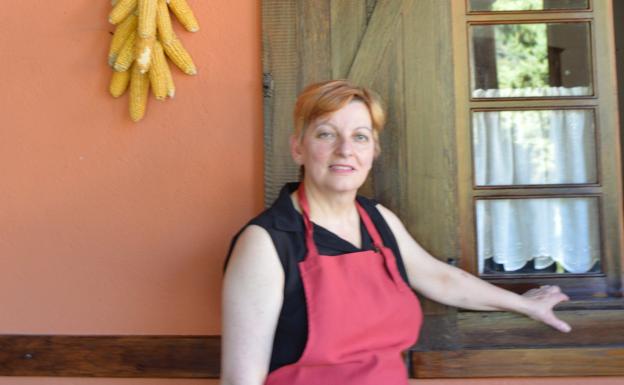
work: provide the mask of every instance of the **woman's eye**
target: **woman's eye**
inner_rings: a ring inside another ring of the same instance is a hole
[[[333,138],[333,134],[329,132],[321,132],[317,134],[317,138],[322,139],[329,139]]]
[[[370,139],[369,138],[367,135],[363,134],[356,134],[355,136],[355,140],[358,142],[366,142]]]

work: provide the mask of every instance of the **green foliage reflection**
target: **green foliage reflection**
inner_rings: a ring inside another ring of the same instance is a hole
[[[495,26],[495,40],[497,77],[499,89],[508,88],[534,88],[548,86],[549,82],[547,24],[505,24]]]

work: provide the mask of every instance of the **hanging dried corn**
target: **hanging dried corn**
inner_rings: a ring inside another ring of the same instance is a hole
[[[114,71],[109,87],[109,91],[113,97],[120,97],[128,88],[130,89],[129,104],[130,117],[135,122],[141,120],[145,114],[150,85],[156,100],[162,100],[174,97],[175,87],[169,66],[167,62],[167,56],[180,70],[189,75],[194,75],[198,72],[191,57],[173,31],[170,13],[173,12],[178,20],[186,30],[194,32],[199,30],[199,24],[186,0],[112,0],[112,9],[109,15],[109,22],[117,26],[109,49],[108,62]]]

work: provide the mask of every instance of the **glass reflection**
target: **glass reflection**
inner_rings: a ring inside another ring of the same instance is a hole
[[[479,186],[514,185],[597,183],[594,115],[592,110],[582,109],[569,110],[484,111],[477,111],[472,113],[472,134],[475,184]]]
[[[496,274],[543,273],[577,274],[600,271],[600,252],[598,218],[598,199],[593,197],[579,198],[494,199],[476,201],[478,268],[480,275]]]
[[[521,11],[544,10],[564,10],[568,9],[571,10],[588,9],[589,5],[587,0],[470,0],[470,11],[491,11],[495,12],[506,11]]]
[[[471,78],[473,97],[486,98],[509,97],[551,97],[592,95],[591,62],[589,35],[589,24],[585,22],[567,23],[472,25],[470,29],[472,43],[471,48]]]

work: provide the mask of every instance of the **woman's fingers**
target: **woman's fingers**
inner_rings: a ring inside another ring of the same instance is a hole
[[[546,324],[562,332],[566,333],[571,331],[571,326],[567,323],[557,317],[554,313],[553,308],[561,302],[569,300],[569,297],[557,286],[545,285],[538,288],[532,289],[523,294],[526,297],[531,299],[533,303],[533,318]]]
[[[552,318],[548,320],[545,320],[545,323],[562,332],[567,333],[571,331],[571,327],[569,324],[552,314]]]

